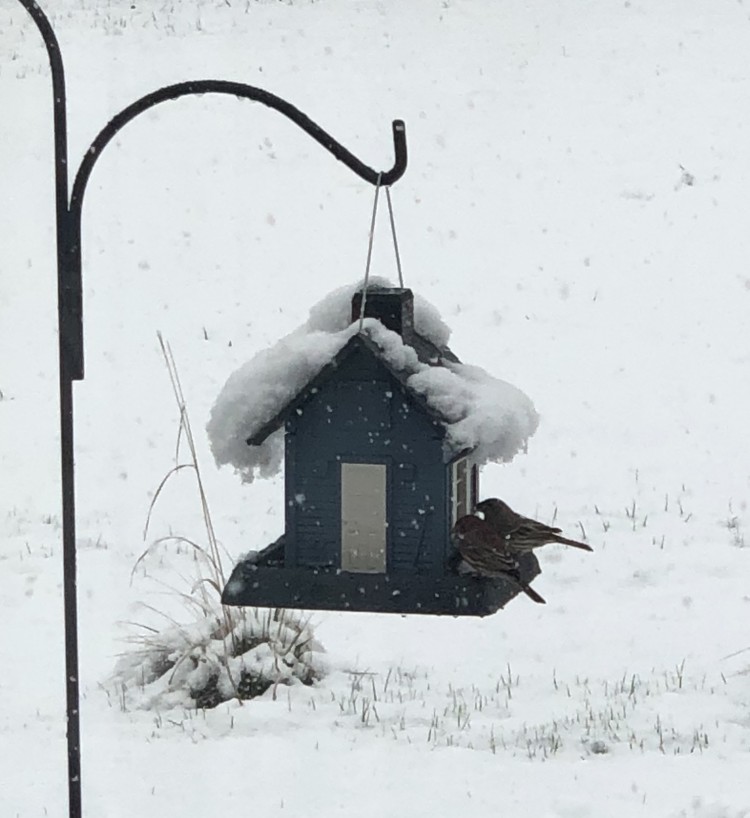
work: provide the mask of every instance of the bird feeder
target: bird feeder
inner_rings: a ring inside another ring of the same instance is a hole
[[[449,401],[435,399],[435,385],[456,378],[461,364],[449,348],[421,334],[415,326],[413,292],[406,288],[372,287],[365,293],[357,289],[351,303],[351,326],[341,334],[340,348],[244,442],[250,447],[262,446],[273,433],[284,433],[285,531],[277,540],[236,565],[223,592],[222,602],[227,605],[402,613],[482,616],[496,612],[519,593],[518,585],[500,577],[480,577],[463,572],[450,536],[455,520],[473,511],[478,499],[480,458],[476,446],[466,446],[452,434],[458,418]],[[528,584],[540,571],[536,558],[529,553],[520,558],[520,577]],[[253,401],[252,383],[246,384],[246,401]]]

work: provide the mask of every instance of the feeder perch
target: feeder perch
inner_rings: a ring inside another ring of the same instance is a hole
[[[454,452],[446,445],[446,429],[451,420],[430,405],[422,394],[409,387],[407,379],[367,332],[356,332],[321,370],[271,419],[246,442],[253,447],[283,426],[285,455],[285,532],[277,541],[236,565],[221,597],[225,605],[381,612],[484,616],[495,612],[519,593],[517,585],[501,578],[486,578],[463,572],[449,535],[456,519],[474,510],[478,497],[479,468],[470,449]],[[437,367],[459,362],[454,354],[415,331],[412,290],[400,288],[370,288],[365,299],[365,318],[377,318],[391,333],[397,333],[422,363]],[[528,584],[540,571],[536,558],[530,554],[520,557],[521,578]],[[357,293],[352,300],[352,323],[360,319],[362,292]]]

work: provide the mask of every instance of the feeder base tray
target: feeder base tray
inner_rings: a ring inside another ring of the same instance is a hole
[[[522,591],[514,582],[500,578],[482,578],[471,575],[448,574],[384,574],[350,573],[331,568],[287,568],[280,565],[268,566],[247,559],[236,565],[222,595],[224,605],[414,614],[485,616],[496,612]],[[528,583],[541,572],[533,553],[520,557],[520,567],[522,579]]]

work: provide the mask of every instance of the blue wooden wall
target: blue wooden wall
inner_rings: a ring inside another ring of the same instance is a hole
[[[319,386],[286,422],[286,545],[285,562],[287,566],[340,566],[340,462],[386,463],[387,467],[387,512],[388,518],[387,573],[415,572],[442,573],[449,550],[450,507],[449,503],[450,467],[444,464],[442,443],[445,431],[405,394],[402,386],[368,350],[358,346],[338,367],[332,377]]]

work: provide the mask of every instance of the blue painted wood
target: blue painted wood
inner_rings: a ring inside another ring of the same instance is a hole
[[[485,616],[496,612],[521,592],[515,584],[501,578],[482,578],[449,574],[439,576],[421,573],[356,574],[327,569],[272,567],[274,554],[280,550],[277,542],[263,552],[270,558],[269,566],[246,560],[235,567],[222,596],[222,603],[228,605],[333,610],[369,611],[387,613]],[[524,582],[530,582],[540,573],[538,563],[533,553],[520,556],[520,571]]]
[[[366,334],[359,334],[352,337],[344,346],[329,364],[323,367],[319,373],[271,419],[257,430],[247,441],[251,445],[259,445],[271,434],[296,414],[308,401],[310,396],[333,380],[337,380],[339,371],[351,356],[364,348],[369,354],[369,358],[383,366],[381,351],[375,342]],[[406,388],[405,382],[409,376],[396,368],[389,369],[390,373],[402,386],[403,393],[408,395],[410,404],[418,406],[426,416],[437,422],[438,427],[450,421],[436,408],[429,405],[423,396]],[[444,353],[445,360],[458,361],[447,348],[443,353],[420,336],[415,334],[414,341],[419,348],[414,347],[415,354],[428,355],[431,365],[437,365]],[[419,360],[425,361],[421,356]]]
[[[413,572],[416,568],[442,574],[448,549],[448,491],[449,469],[444,462],[443,447],[444,429],[422,410],[383,364],[366,347],[358,347],[339,365],[334,379],[329,379],[299,404],[286,422],[287,437],[286,506],[287,538],[284,561],[288,567],[340,567],[341,462],[384,463],[387,467],[387,563],[389,572]]]

